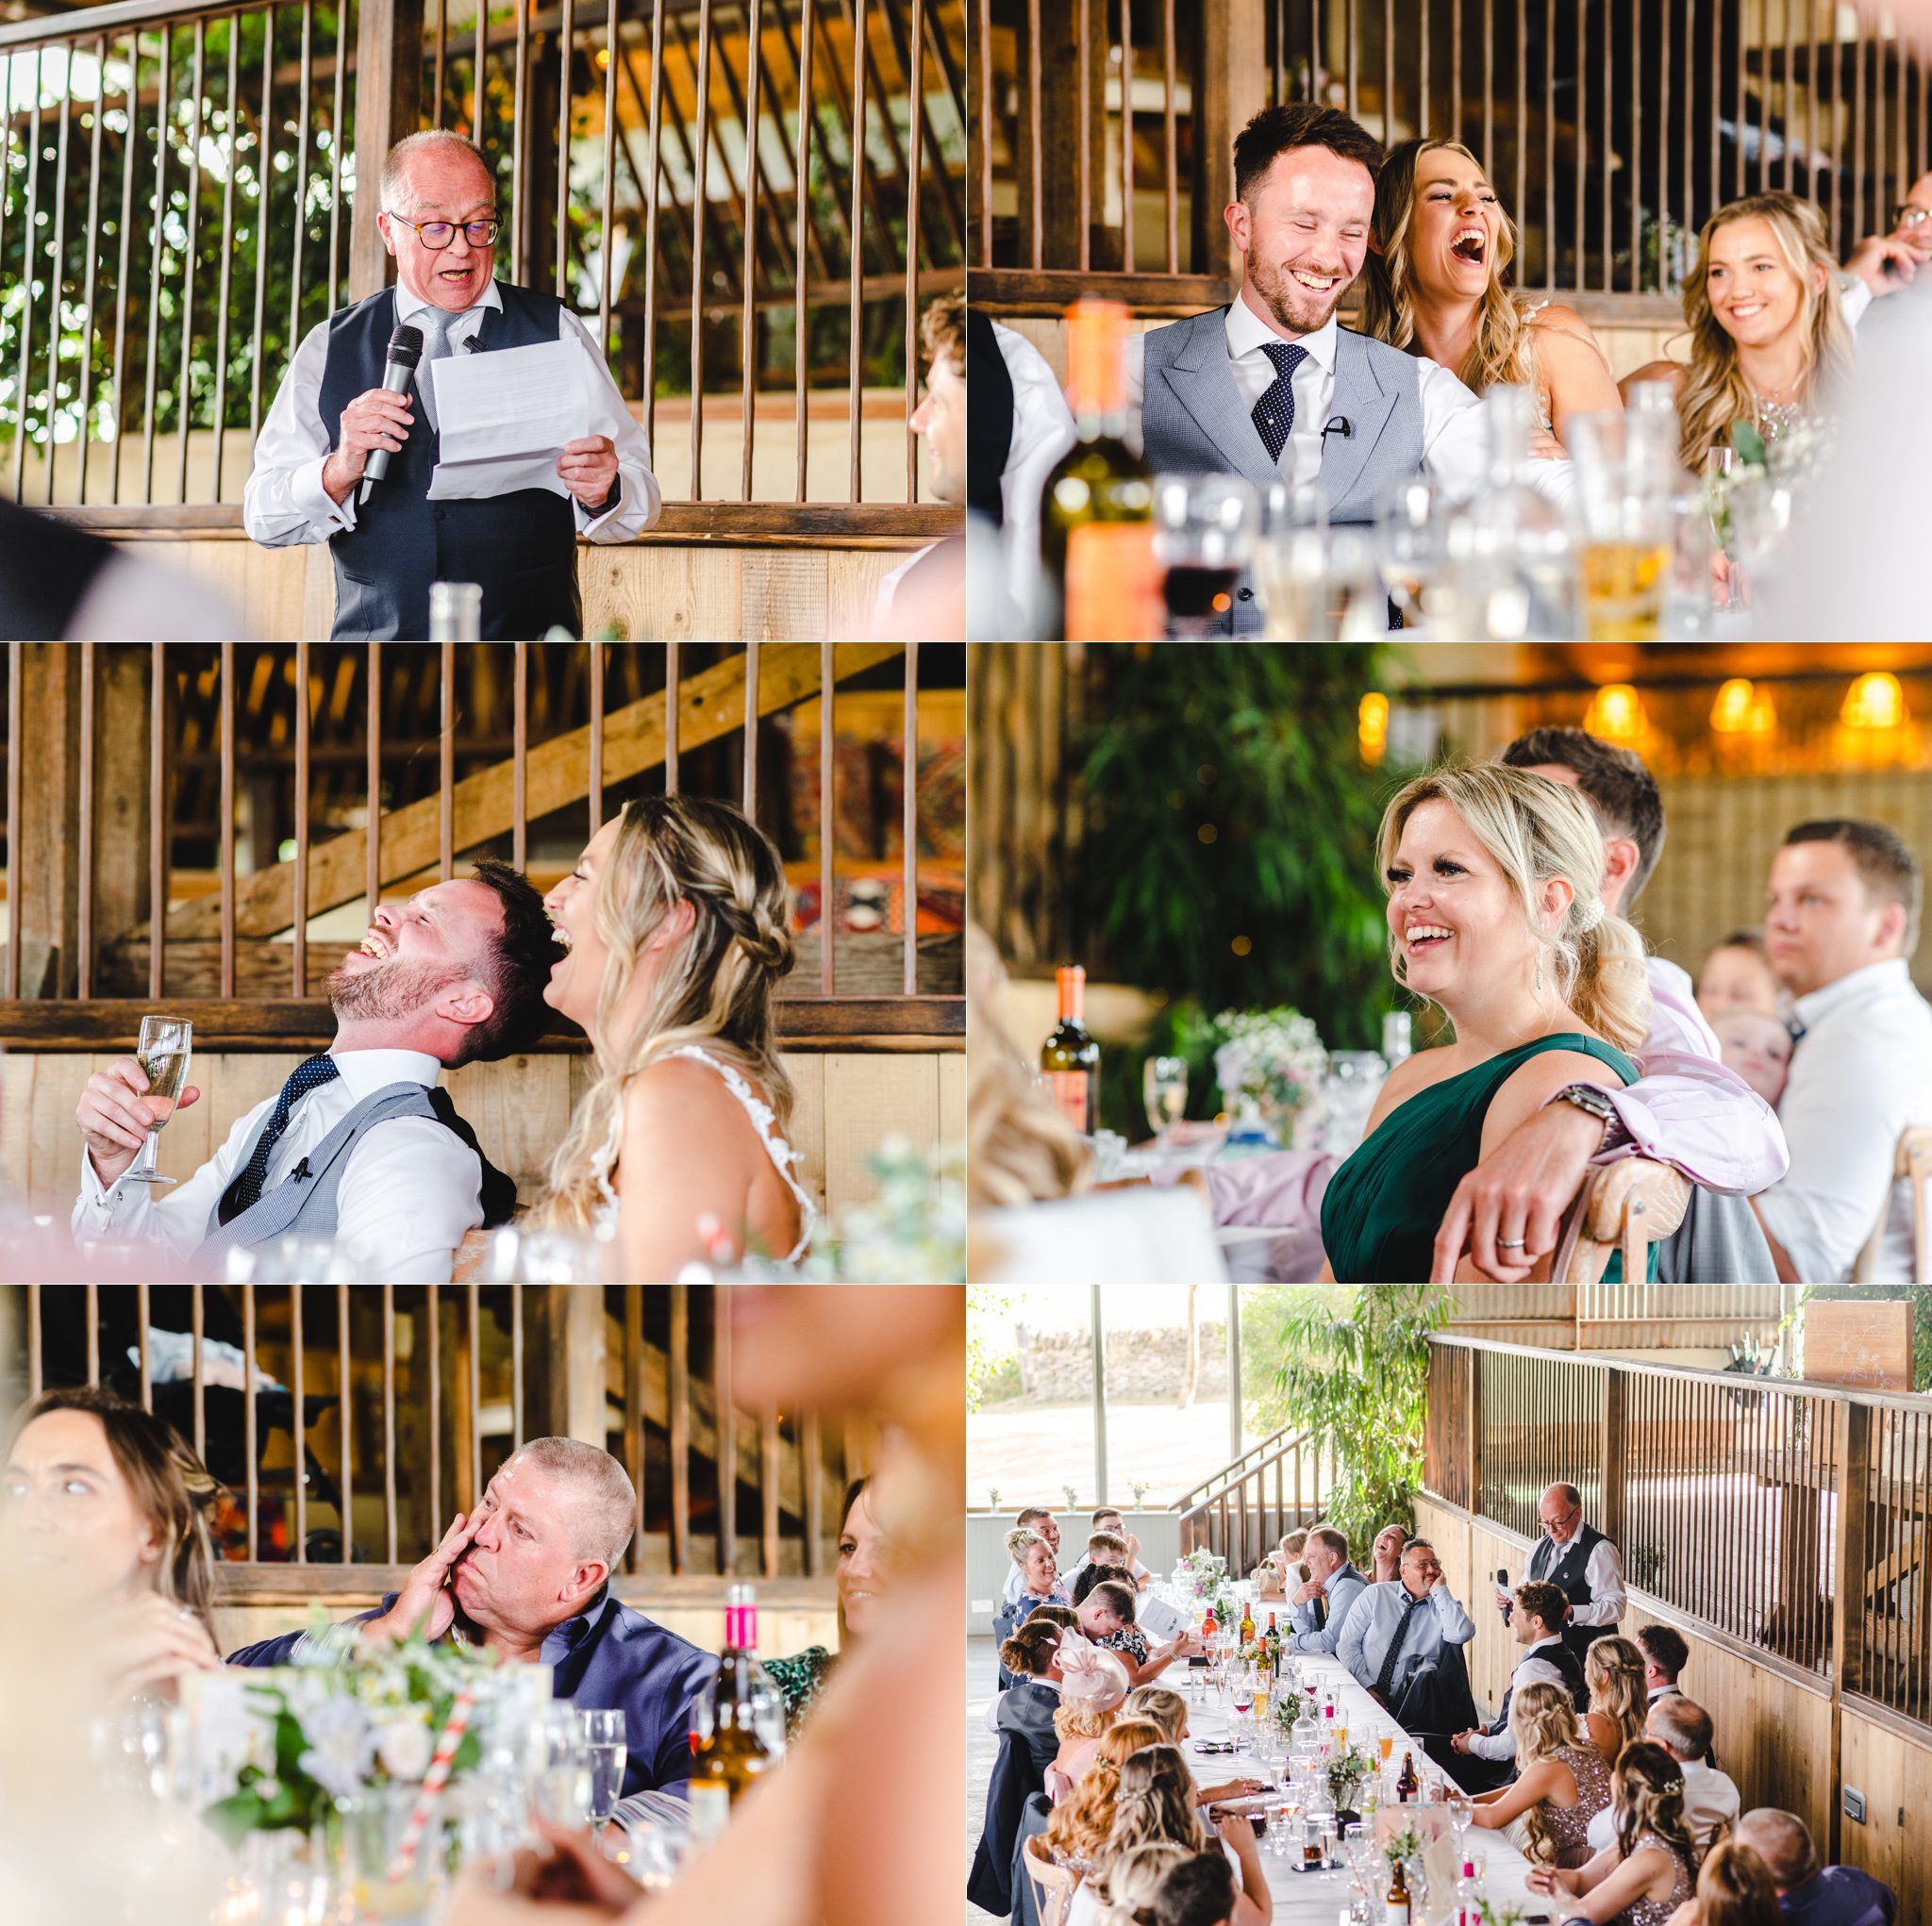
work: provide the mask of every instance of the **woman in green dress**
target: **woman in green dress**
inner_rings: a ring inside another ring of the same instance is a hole
[[[1321,1212],[1329,1279],[1368,1284],[1427,1281],[1437,1229],[1460,1179],[1562,1088],[1586,1081],[1615,1089],[1639,1078],[1630,1055],[1646,1034],[1650,1003],[1639,934],[1602,905],[1603,833],[1576,790],[1511,766],[1490,764],[1434,772],[1408,783],[1391,803],[1382,822],[1377,855],[1387,889],[1391,967],[1398,983],[1441,1009],[1454,1025],[1455,1041],[1407,1057],[1385,1080],[1361,1144],[1331,1179]],[[1521,1227],[1497,1249],[1523,1248]],[[1478,1278],[1465,1255],[1457,1281]],[[1546,1282],[1547,1261],[1533,1275]]]
[[[869,1478],[851,1483],[845,1494],[836,1571],[840,1652],[866,1634],[876,1613],[882,1593],[881,1558],[884,1537],[869,1504]],[[763,1660],[765,1669],[778,1685],[785,1704],[788,1740],[795,1740],[806,1718],[828,1681],[840,1654],[823,1646],[811,1646],[789,1656]]]

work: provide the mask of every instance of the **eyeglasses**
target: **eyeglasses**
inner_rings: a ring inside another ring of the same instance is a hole
[[[442,251],[452,244],[458,224],[445,221],[415,223],[391,211],[389,218],[393,223],[411,228],[425,247],[432,251]],[[479,249],[492,245],[501,231],[502,223],[494,218],[460,224],[471,247]]]
[[[1894,228],[1915,227],[1932,219],[1932,209],[1906,204],[1895,210],[1893,223]]]

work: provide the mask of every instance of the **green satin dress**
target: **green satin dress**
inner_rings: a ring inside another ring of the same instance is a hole
[[[1320,1216],[1324,1245],[1334,1275],[1339,1282],[1381,1284],[1426,1282],[1431,1272],[1435,1237],[1458,1182],[1480,1162],[1484,1119],[1496,1093],[1520,1066],[1537,1054],[1560,1049],[1591,1055],[1613,1069],[1626,1087],[1639,1079],[1637,1065],[1610,1045],[1581,1033],[1558,1033],[1544,1037],[1422,1089],[1392,1110],[1336,1171],[1325,1192]],[[1622,1281],[1621,1254],[1613,1257],[1604,1281]],[[1657,1250],[1651,1247],[1649,1277],[1657,1275]]]

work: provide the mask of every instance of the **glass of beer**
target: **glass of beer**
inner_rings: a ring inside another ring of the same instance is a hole
[[[151,1015],[142,1020],[137,1054],[150,1085],[142,1099],[155,1116],[143,1146],[122,1180],[163,1186],[176,1181],[158,1172],[156,1167],[158,1134],[168,1121],[188,1081],[192,1054],[192,1021]]]

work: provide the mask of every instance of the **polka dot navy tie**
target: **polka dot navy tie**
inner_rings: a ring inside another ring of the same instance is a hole
[[[1276,369],[1276,378],[1255,406],[1251,416],[1272,460],[1277,461],[1291,434],[1294,422],[1294,402],[1291,377],[1308,352],[1297,343],[1264,342],[1263,349]]]
[[[273,1152],[287,1128],[293,1105],[307,1093],[339,1077],[340,1070],[332,1055],[324,1054],[307,1058],[286,1081],[267,1125],[260,1136],[249,1162],[225,1193],[219,1208],[219,1220],[224,1225],[259,1201]]]

